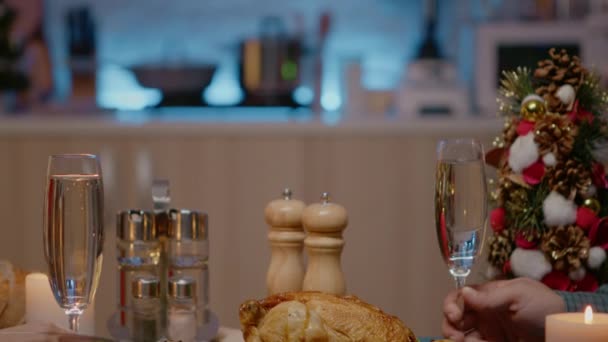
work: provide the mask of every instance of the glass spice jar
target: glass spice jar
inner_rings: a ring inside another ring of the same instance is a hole
[[[190,277],[171,277],[168,283],[168,304],[166,321],[167,323],[167,336],[171,341],[192,342],[196,342],[197,333],[200,327],[198,323],[197,314],[196,296],[197,290],[196,281]]]
[[[128,290],[138,277],[147,276],[161,278],[161,269],[160,265],[161,253],[161,246],[158,238],[158,234],[153,214],[149,212],[138,210],[129,210],[118,213],[117,218],[117,246],[118,278],[119,308],[119,322],[120,326],[127,326],[128,319],[128,315],[132,308],[132,297]]]
[[[168,236],[169,234],[168,247],[168,276],[179,278],[190,278],[194,281],[196,292],[194,296],[197,313],[198,326],[202,326],[208,323],[208,290],[209,284],[208,261],[209,251],[208,228],[208,215],[205,213],[195,211],[171,209],[169,213]]]
[[[160,282],[158,277],[144,276],[134,280],[132,284],[132,295],[133,299],[132,314],[132,323],[130,328],[131,336],[133,342],[156,342],[161,338],[162,330],[161,321],[162,323],[162,317],[160,293]]]

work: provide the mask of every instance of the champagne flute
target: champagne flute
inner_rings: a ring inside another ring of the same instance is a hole
[[[438,241],[442,256],[456,282],[457,289],[463,287],[476,259],[481,252],[484,238],[487,206],[487,192],[483,149],[480,143],[473,139],[441,140],[437,146],[437,156],[435,194],[435,219]]]
[[[48,164],[44,216],[44,249],[49,271],[49,281],[54,296],[60,307],[64,309],[69,320],[69,328],[76,333],[80,316],[94,298],[101,272],[103,239],[103,189],[101,173],[98,159],[95,155],[83,154],[50,155]]]

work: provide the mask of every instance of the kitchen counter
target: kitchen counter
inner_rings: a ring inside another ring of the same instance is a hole
[[[407,119],[395,118],[339,119],[339,115],[327,114],[317,117],[308,111],[295,111],[279,108],[261,109],[221,109],[168,109],[149,111],[127,112],[104,112],[73,115],[42,114],[36,113],[8,116],[0,116],[0,134],[4,136],[17,134],[56,135],[134,135],[189,136],[202,134],[207,136],[228,135],[236,134],[241,135],[319,135],[350,134],[392,135],[407,134],[418,135],[447,133],[451,134],[472,135],[492,131],[499,132],[503,123],[498,118],[478,117],[472,116],[466,119],[452,118],[427,118]]]

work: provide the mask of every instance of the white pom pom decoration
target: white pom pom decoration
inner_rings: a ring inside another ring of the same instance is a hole
[[[542,159],[544,164],[547,166],[551,167],[556,165],[557,161],[555,156],[552,152],[548,152],[550,153],[545,154]]]
[[[575,270],[570,272],[569,275],[570,279],[575,280],[573,281],[578,281],[582,280],[585,276],[586,275],[586,271],[584,267],[579,267],[579,268]]]
[[[520,248],[516,248],[513,252],[510,258],[511,264],[511,268],[514,274],[519,277],[526,277],[537,280],[541,280],[545,275],[552,271],[552,265],[547,261],[544,254],[538,250],[528,250]]]
[[[514,142],[510,148],[508,161],[509,165],[514,172],[520,173],[526,168],[538,160],[539,157],[538,146],[534,140],[534,133],[530,131],[527,135],[518,137]]]
[[[576,93],[575,95],[575,90],[572,86],[568,84],[564,84],[559,88],[555,94],[556,97],[560,99],[561,102],[567,105],[569,105],[573,103],[575,99]]]
[[[606,259],[606,251],[602,248],[598,246],[596,246],[589,249],[589,254],[587,262],[588,266],[592,269],[596,269],[600,267]]]
[[[565,198],[560,194],[554,191],[552,191],[545,199],[543,203],[543,212],[546,225],[551,226],[558,226],[567,225],[575,222],[577,210],[575,203]]]

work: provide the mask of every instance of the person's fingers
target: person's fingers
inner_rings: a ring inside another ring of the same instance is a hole
[[[477,327],[477,318],[475,313],[467,312],[465,312],[461,321],[460,321],[458,326],[459,330],[464,331],[468,331],[472,329]]]
[[[497,286],[490,291],[482,290],[484,291],[478,291],[470,287],[464,287],[461,292],[465,302],[465,306],[469,307],[475,311],[481,311],[490,309],[494,310],[499,309],[508,309],[517,294],[511,287],[505,286]]]
[[[510,280],[495,280],[497,281],[492,281],[484,283],[480,285],[478,285],[468,286],[479,291],[492,291],[498,288],[501,288],[507,285],[512,281]]]
[[[455,342],[463,342],[465,337],[463,332],[457,329],[452,325],[450,323],[447,319],[444,319],[442,323],[442,332],[443,336],[444,336]]]
[[[444,300],[443,309],[444,314],[445,318],[449,320],[451,324],[457,324],[461,320],[463,312],[462,306],[458,304],[458,300],[460,296],[459,291],[455,290],[449,293]]]
[[[465,336],[464,341],[465,342],[487,342],[481,335],[478,331],[472,331]]]

